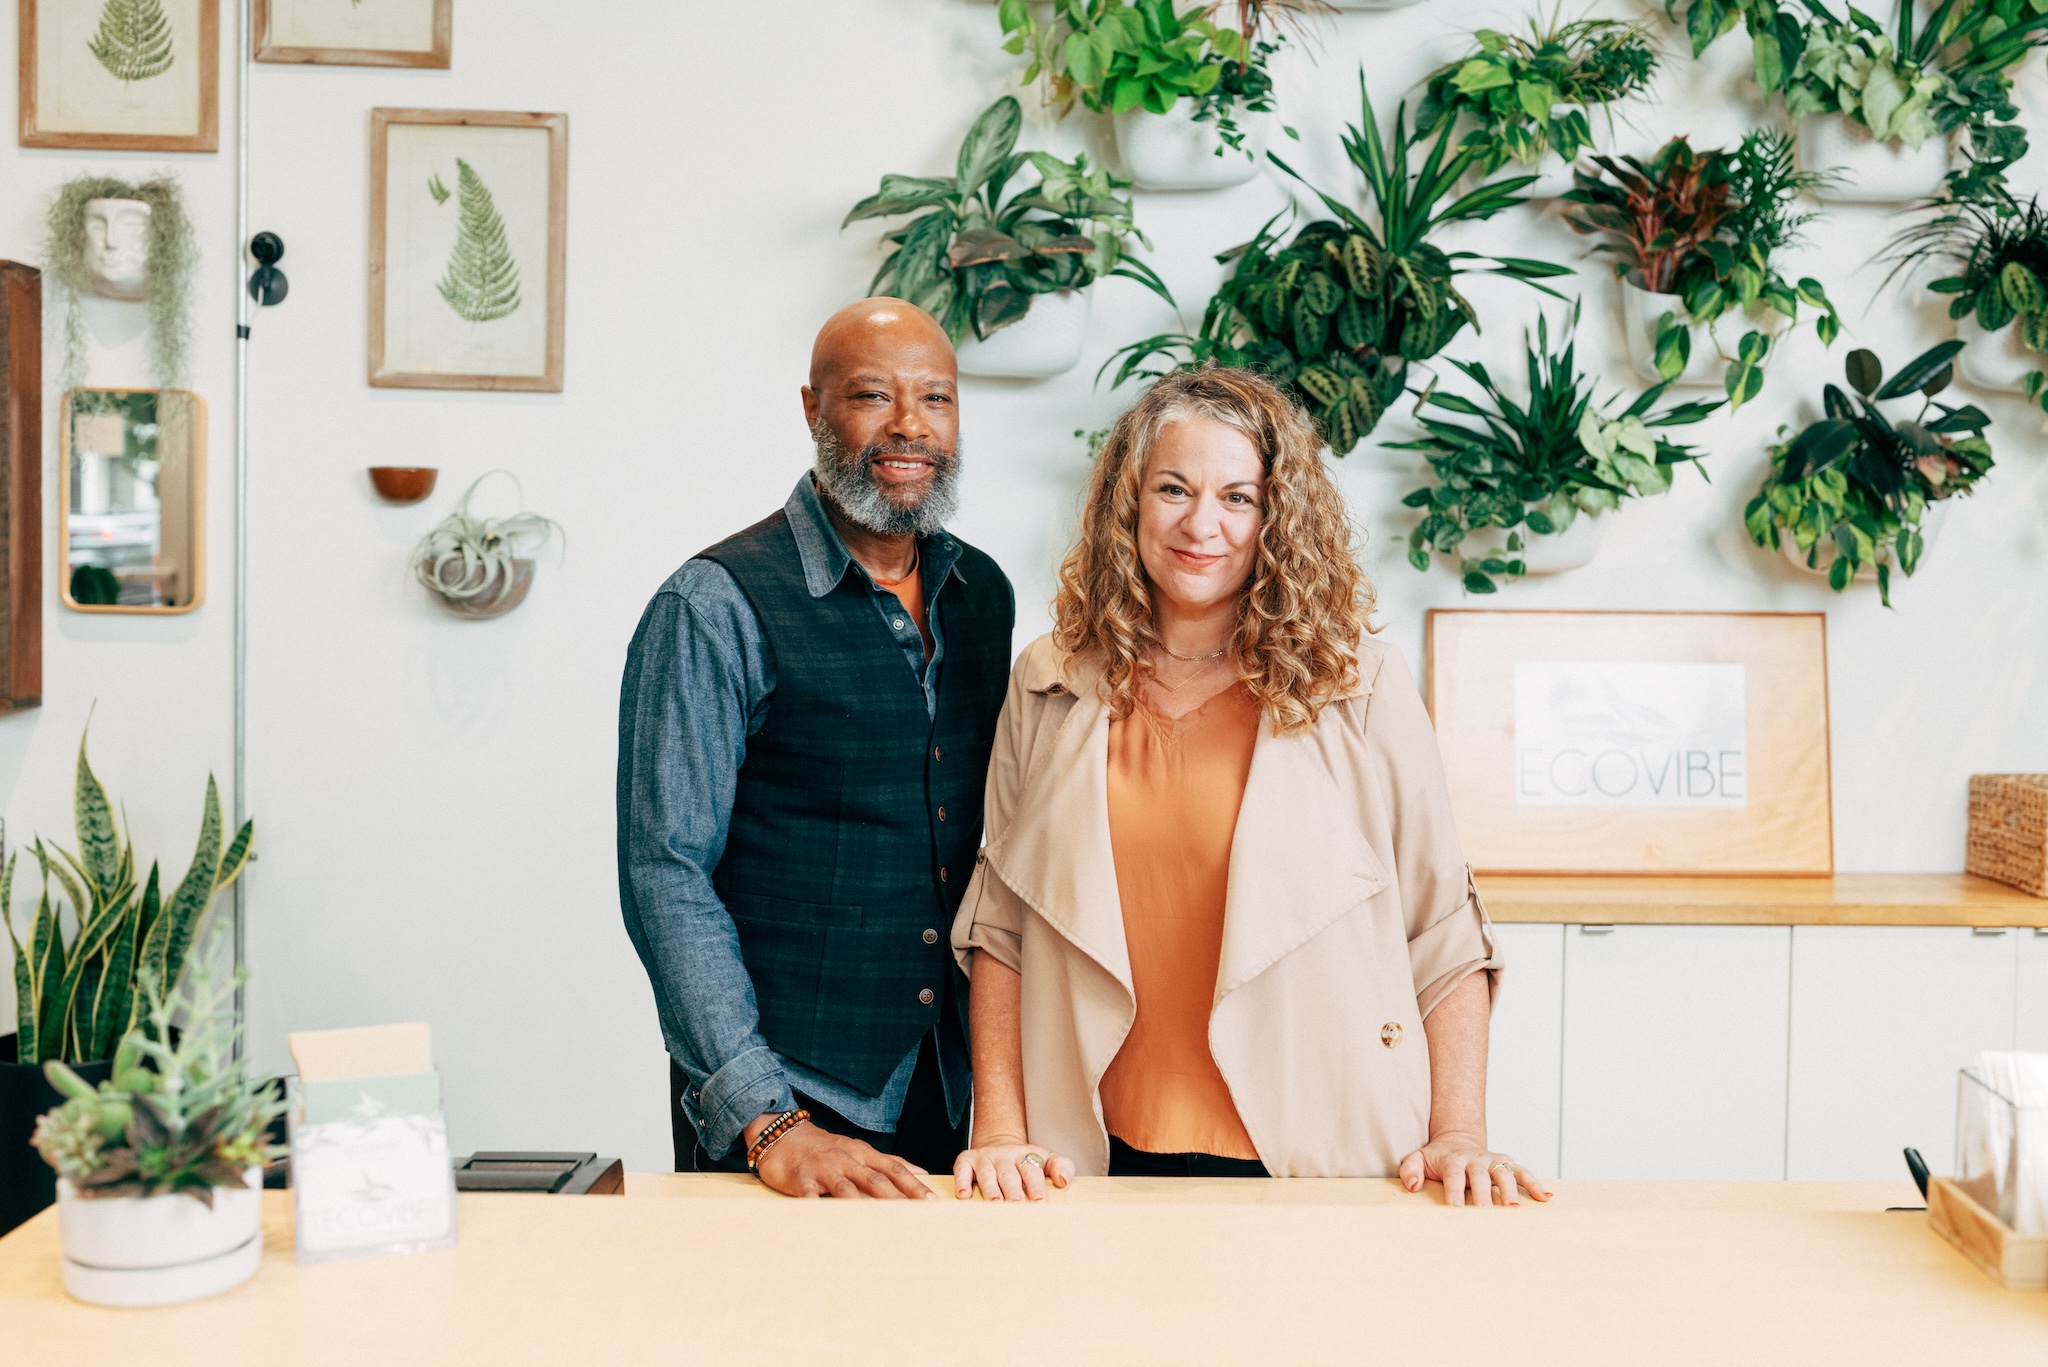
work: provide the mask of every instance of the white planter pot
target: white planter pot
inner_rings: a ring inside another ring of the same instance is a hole
[[[1183,98],[1164,116],[1139,109],[1114,116],[1114,130],[1121,158],[1137,188],[1156,191],[1205,190],[1238,185],[1253,178],[1263,160],[1271,127],[1271,114],[1239,110],[1235,121],[1245,134],[1243,150],[1232,149],[1222,142],[1215,120],[1195,121],[1192,102]]]
[[[1656,338],[1660,320],[1667,311],[1686,317],[1681,296],[1646,291],[1624,280],[1620,284],[1623,335],[1629,359],[1640,376],[1652,384],[1662,379],[1655,365]],[[1682,387],[1719,387],[1723,363],[1710,327],[1695,323],[1689,327],[1690,349],[1687,364],[1673,384]]]
[[[1064,290],[1035,296],[1026,316],[983,341],[970,333],[958,349],[959,373],[983,378],[1044,379],[1067,372],[1078,365],[1086,339],[1090,310],[1089,292]]]
[[[1522,559],[1527,576],[1551,575],[1583,568],[1596,557],[1604,538],[1603,519],[1598,515],[1580,512],[1564,532],[1550,535],[1533,534],[1526,527],[1518,528],[1525,548],[1518,552],[1506,550],[1506,534],[1497,529],[1474,549],[1474,553]]]
[[[2016,321],[1994,332],[1985,330],[1972,314],[1958,321],[1958,336],[1966,343],[1956,359],[1958,373],[1965,382],[1982,391],[2025,393],[2028,375],[2048,369],[2048,356],[2028,348],[2020,338]]]
[[[1829,202],[1880,204],[1908,204],[1938,193],[1951,164],[1947,140],[1932,136],[1917,149],[1877,142],[1863,125],[1839,114],[1813,114],[1801,119],[1797,136],[1797,161],[1801,171],[1834,173],[1835,184],[1815,189],[1816,197]]]
[[[1831,538],[1819,542],[1819,553],[1813,566],[1806,564],[1806,554],[1800,551],[1789,533],[1780,528],[1780,550],[1787,561],[1804,574],[1824,579],[1840,553]],[[1923,541],[1921,566],[1932,552],[1941,527],[1945,523],[1952,498],[1928,504],[1923,514],[1920,529]],[[1874,583],[1877,578],[1875,564],[1866,564],[1859,569],[1854,582]],[[1877,547],[1878,560],[1893,565],[1894,553],[1889,543]]]
[[[261,1227],[261,1168],[246,1169],[247,1189],[215,1188],[211,1210],[197,1198],[183,1195],[81,1198],[68,1181],[57,1184],[65,1289],[76,1299],[94,1304],[125,1307],[166,1305],[218,1294],[249,1279],[261,1263],[263,1247]]]

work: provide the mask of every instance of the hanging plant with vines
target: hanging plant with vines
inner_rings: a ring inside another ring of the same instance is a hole
[[[150,325],[152,372],[159,388],[174,389],[186,378],[189,342],[189,293],[198,258],[195,236],[177,180],[166,173],[136,183],[104,175],[83,175],[61,185],[45,216],[44,260],[49,276],[64,295],[64,358],[60,383],[69,389],[83,382],[86,366],[86,345],[81,300],[92,288],[85,208],[92,200],[136,200],[150,206],[146,260],[149,289],[146,305]]]

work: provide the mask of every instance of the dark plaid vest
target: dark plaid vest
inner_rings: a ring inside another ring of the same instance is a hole
[[[984,780],[1010,664],[1014,606],[1007,579],[991,558],[966,545],[934,604],[944,643],[935,715],[853,565],[829,594],[813,599],[786,515],[780,512],[702,553],[732,574],[756,614],[774,663],[775,683],[764,725],[747,741],[726,845],[712,878],[732,917],[756,995],[762,1035],[775,1051],[874,1096],[948,1003],[964,1013],[966,992],[948,946],[951,921],[972,872],[981,835]]]

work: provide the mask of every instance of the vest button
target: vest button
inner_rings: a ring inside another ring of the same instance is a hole
[[[922,932],[922,941],[928,945],[937,943],[938,938],[938,931],[934,928],[928,928]]]
[[[900,631],[904,628],[905,624],[904,619],[899,617],[891,620],[893,628]]]
[[[942,822],[946,820],[946,809],[941,805],[937,810],[937,819]]]
[[[921,1004],[927,1006],[931,1005],[935,1000],[935,994],[931,988],[921,989],[918,995],[918,999]]]
[[[942,748],[934,746],[932,754],[935,761],[942,759]]]
[[[946,868],[942,867],[939,871],[939,878],[942,883],[946,882],[948,878],[948,872]]]

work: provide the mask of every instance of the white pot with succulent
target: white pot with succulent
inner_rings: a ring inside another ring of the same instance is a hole
[[[32,1143],[57,1172],[63,1282],[69,1295],[92,1304],[131,1307],[171,1304],[217,1294],[248,1280],[262,1263],[262,1164],[283,1151],[265,1143],[265,1131],[284,1108],[272,1081],[250,1079],[245,1061],[236,1057],[234,994],[241,975],[221,974],[226,922],[215,920],[192,957],[186,987],[166,993],[155,970],[144,969],[141,1018],[120,1041],[109,1080],[93,1087],[60,1062],[45,1064],[45,1077],[67,1100],[38,1120]],[[173,1018],[182,1032],[170,1044]]]
[[[1091,314],[1090,291],[1063,289],[1033,296],[1028,313],[984,339],[969,332],[958,347],[958,367],[960,374],[979,377],[1034,380],[1052,377],[1073,369],[1081,360]]]
[[[1271,113],[1240,109],[1234,116],[1243,138],[1240,149],[1226,145],[1217,119],[1196,119],[1196,103],[1183,97],[1166,114],[1155,114],[1141,108],[1114,115],[1113,122],[1119,153],[1136,187],[1156,191],[1182,191],[1224,188],[1247,182],[1255,176],[1270,139]]]
[[[470,499],[486,478],[508,472],[493,469],[471,483],[452,513],[417,543],[410,563],[416,580],[452,615],[473,621],[501,617],[521,604],[532,586],[536,562],[528,552],[536,551],[562,528],[544,515],[524,511],[502,518],[483,518],[470,513]]]
[[[1816,197],[1829,202],[1873,204],[1907,204],[1939,193],[1950,168],[1949,141],[1938,135],[1926,137],[1916,149],[1900,139],[1878,140],[1864,124],[1843,114],[1814,113],[1799,120],[1797,144],[1799,170],[1829,177],[1812,188]]]

